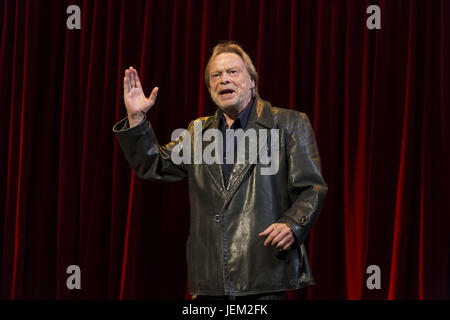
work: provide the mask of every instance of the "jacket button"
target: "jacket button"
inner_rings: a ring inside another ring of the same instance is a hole
[[[214,218],[216,222],[220,222],[221,220],[221,218],[219,214],[216,214]]]
[[[302,216],[300,219],[299,223],[302,225],[303,225],[308,221],[309,217],[307,216]]]

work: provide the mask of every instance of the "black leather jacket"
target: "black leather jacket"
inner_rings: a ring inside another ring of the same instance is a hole
[[[129,130],[126,118],[116,124],[113,129],[127,160],[139,178],[155,180],[174,181],[187,177],[189,181],[190,209],[190,232],[187,243],[188,280],[190,293],[204,295],[242,295],[298,289],[314,283],[303,242],[320,211],[327,192],[327,186],[321,174],[320,159],[313,131],[307,115],[296,111],[276,108],[258,97],[253,106],[246,129],[279,129],[279,171],[273,175],[261,175],[259,170],[262,165],[249,163],[235,164],[231,173],[228,187],[224,187],[221,164],[175,164],[171,160],[171,150],[181,142],[182,138],[163,146],[159,145],[149,122],[145,121]],[[274,222],[286,223],[294,233],[297,242],[288,251],[282,251],[263,245],[265,239],[257,235]],[[202,130],[218,128],[219,118],[217,112],[214,116],[198,118],[189,125],[189,131],[194,138],[193,129],[195,121],[202,121]]]

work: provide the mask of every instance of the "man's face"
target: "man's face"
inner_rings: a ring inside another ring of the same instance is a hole
[[[238,113],[247,106],[250,101],[252,94],[252,90],[255,86],[255,82],[251,78],[242,59],[236,53],[223,53],[218,55],[211,61],[209,69],[210,81],[210,95],[215,104],[227,113]]]

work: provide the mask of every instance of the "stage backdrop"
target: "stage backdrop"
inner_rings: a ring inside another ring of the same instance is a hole
[[[309,115],[318,141],[324,176],[330,188],[324,208],[306,243],[317,285],[289,297],[315,299],[416,299],[449,297],[449,180],[448,125],[450,98],[450,1],[437,1],[324,1],[207,1],[25,1],[5,0],[0,2],[0,231],[0,297],[4,299],[187,299],[185,245],[189,227],[188,191],[186,182],[162,183],[143,181],[133,175],[111,130],[114,123],[126,116],[122,93],[123,69],[133,65],[139,72],[146,94],[159,85],[158,100],[148,116],[161,143],[168,143],[173,129],[186,127],[192,119],[215,112],[204,83],[204,68],[213,46],[220,40],[236,40],[249,52],[260,76],[259,94],[274,105],[301,111]],[[381,9],[381,29],[368,30],[366,7],[375,4]],[[68,29],[66,8],[73,3],[81,8],[81,29]],[[66,284],[69,265],[81,267],[81,289],[69,290]],[[372,265],[380,267],[380,289],[367,289],[367,268]]]

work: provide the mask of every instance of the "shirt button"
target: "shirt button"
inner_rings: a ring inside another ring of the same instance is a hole
[[[216,222],[220,222],[221,220],[221,218],[219,214],[216,214],[214,218]]]

